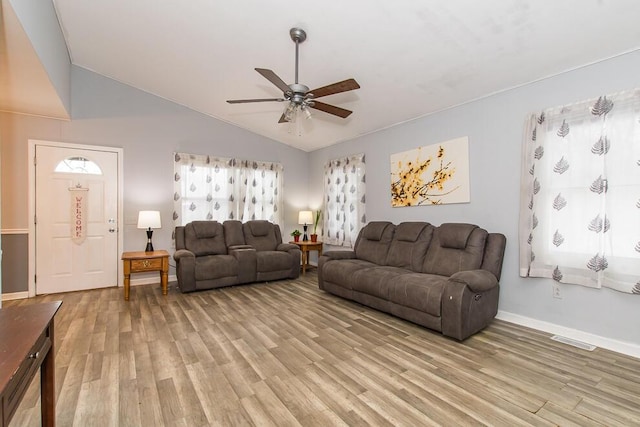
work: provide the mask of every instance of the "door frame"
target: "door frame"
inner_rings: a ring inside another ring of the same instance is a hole
[[[83,150],[102,151],[116,153],[117,157],[117,199],[118,203],[117,216],[117,254],[121,254],[123,249],[123,166],[123,150],[122,148],[51,141],[44,140],[28,139],[28,189],[29,193],[28,200],[29,229],[28,238],[28,263],[29,267],[28,278],[28,298],[36,297],[36,289],[35,276],[36,272],[35,231],[36,183],[35,172],[35,160],[36,146],[48,146],[58,148],[67,148]],[[117,287],[123,287],[123,266],[117,257]]]

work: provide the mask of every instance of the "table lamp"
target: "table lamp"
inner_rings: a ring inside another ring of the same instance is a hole
[[[307,230],[308,224],[311,224],[313,221],[313,216],[312,211],[299,211],[298,223],[302,225],[303,225],[304,234],[302,240],[304,241],[308,241]]]
[[[137,226],[138,229],[147,229],[147,244],[144,252],[153,252],[154,250],[152,243],[152,239],[153,229],[157,229],[161,228],[161,219],[159,211],[139,211],[138,221]]]

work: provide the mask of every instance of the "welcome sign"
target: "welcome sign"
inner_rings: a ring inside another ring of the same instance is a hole
[[[88,188],[70,188],[70,219],[71,217],[70,226],[71,241],[79,245],[83,243],[86,237],[87,200],[88,192]]]

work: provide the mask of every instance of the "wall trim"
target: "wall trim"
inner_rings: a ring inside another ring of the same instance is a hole
[[[0,232],[3,235],[15,235],[28,234],[30,230],[26,229],[1,229]]]
[[[560,335],[569,338],[587,343],[613,351],[640,359],[640,345],[628,342],[613,339],[570,328],[551,323],[520,315],[499,310],[496,318],[502,320],[531,328],[552,334]]]
[[[22,299],[28,298],[28,291],[22,291],[24,292],[5,293],[1,295],[2,299],[2,301],[6,301]]]

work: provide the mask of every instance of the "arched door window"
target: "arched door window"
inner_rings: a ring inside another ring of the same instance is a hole
[[[100,167],[94,162],[86,158],[82,157],[69,157],[59,162],[56,166],[55,172],[66,173],[89,174],[102,175],[102,171]]]

